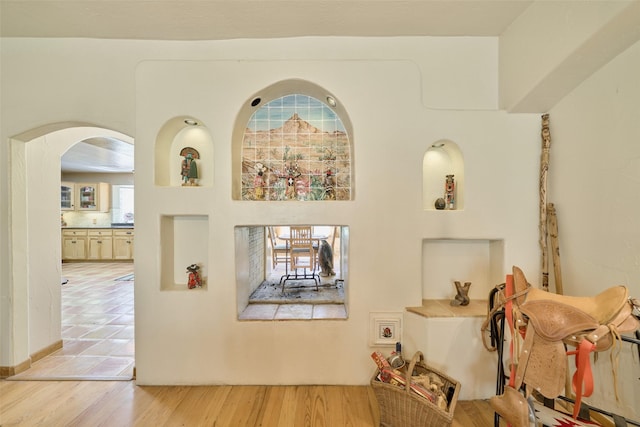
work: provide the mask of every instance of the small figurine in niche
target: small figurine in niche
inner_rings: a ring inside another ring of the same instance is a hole
[[[193,289],[197,287],[202,287],[202,281],[199,272],[200,267],[196,264],[192,264],[186,268],[188,275],[188,288]]]
[[[199,177],[197,164],[196,159],[199,159],[199,155],[198,151],[190,147],[186,147],[181,150],[180,155],[184,157],[181,166],[182,186],[194,186],[199,185],[195,182]]]
[[[458,280],[454,282],[456,289],[457,293],[453,300],[450,303],[450,305],[455,306],[465,306],[469,304],[470,300],[468,293],[472,282],[467,282],[463,285]]]
[[[319,253],[318,254],[319,262],[321,270],[321,275],[326,276],[332,276],[336,274],[333,268],[333,251],[331,246],[326,240],[322,240],[320,243]]]
[[[446,175],[445,188],[445,198],[446,208],[451,210],[455,209],[455,187],[454,174],[449,174],[451,175]]]

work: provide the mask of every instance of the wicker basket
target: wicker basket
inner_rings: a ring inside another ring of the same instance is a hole
[[[379,371],[377,370],[370,382],[378,402],[380,411],[380,425],[386,427],[419,427],[442,427],[451,425],[460,388],[460,383],[425,364],[423,355],[419,350],[413,357],[405,374],[406,384],[404,388],[399,386],[382,382],[377,379]],[[410,378],[415,369],[419,373],[435,373],[444,381],[443,389],[448,399],[448,407],[445,411],[435,404],[411,391],[410,390]]]

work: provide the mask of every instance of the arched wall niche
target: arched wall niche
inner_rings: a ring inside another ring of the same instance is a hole
[[[464,210],[464,205],[465,173],[463,156],[459,147],[455,142],[444,139],[433,142],[426,151],[423,157],[423,168],[422,172],[423,180],[423,210],[436,210],[436,200],[440,198],[446,199],[446,185],[447,175],[453,175],[454,185],[453,200],[453,207],[447,204],[443,210]]]
[[[181,173],[182,162],[185,158],[181,154],[186,147],[188,152],[197,152],[196,164],[198,171],[198,178],[190,188],[213,186],[213,141],[209,129],[199,120],[190,116],[179,116],[168,120],[161,128],[156,138],[154,167],[155,185],[165,187],[182,187],[184,182]]]
[[[232,200],[353,200],[355,196],[353,130],[351,122],[344,106],[335,95],[315,83],[300,79],[288,79],[273,84],[251,95],[242,106],[236,118],[232,139]],[[329,130],[321,126],[315,126],[313,121],[296,110],[294,115],[283,117],[287,112],[286,108],[281,109],[283,125],[281,129],[268,128],[254,131],[255,140],[251,140],[252,127],[258,119],[254,118],[262,107],[276,105],[281,98],[285,104],[288,97],[298,96],[311,98],[310,102],[336,118],[339,129]],[[299,123],[301,128],[312,128],[308,137],[313,141],[306,147],[288,144],[286,137],[282,137],[281,147],[275,147],[273,135],[279,132],[288,135],[286,121],[290,124],[294,122]],[[282,188],[293,167],[297,170],[299,164],[302,178],[298,181],[295,193],[289,192]],[[264,190],[259,193],[254,190],[259,186],[253,181],[262,167],[266,176]],[[314,137],[337,141],[335,145],[322,143],[313,144]],[[260,139],[257,134],[266,135],[267,143]],[[325,191],[331,187],[331,182],[335,183],[335,191]],[[297,191],[301,183],[303,190]]]

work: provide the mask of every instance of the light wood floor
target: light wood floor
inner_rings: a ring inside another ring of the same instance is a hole
[[[131,295],[124,297],[121,291],[132,287],[133,282],[114,282],[114,278],[132,271],[132,266],[119,264],[110,269],[102,265],[68,265],[62,271],[72,280],[63,287],[64,298],[63,333],[66,348],[47,357],[20,376],[14,376],[11,381],[0,381],[0,426],[149,426],[273,426],[277,427],[320,426],[334,427],[349,426],[377,426],[379,422],[378,406],[371,388],[367,386],[161,386],[154,387],[137,386],[135,381],[74,381],[81,377],[85,379],[104,379],[116,374],[105,369],[113,364],[101,362],[104,356],[118,361],[133,357],[132,342],[133,313]],[[493,414],[487,401],[458,401],[452,427],[493,427]],[[126,346],[127,353],[116,352],[110,342]],[[92,285],[99,288],[103,293],[84,294]],[[90,308],[92,312],[79,311],[80,307]]]
[[[0,426],[119,426],[263,426],[286,427],[319,426],[335,427],[350,426],[377,426],[379,422],[378,406],[372,389],[367,386],[158,386],[154,387],[138,386],[132,381],[0,381]],[[493,427],[493,414],[487,401],[457,401],[452,427]]]

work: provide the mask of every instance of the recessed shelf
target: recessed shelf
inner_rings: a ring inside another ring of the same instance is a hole
[[[209,130],[201,121],[191,117],[181,116],[168,120],[158,133],[155,146],[155,186],[178,187],[189,189],[213,186],[213,142]],[[182,162],[185,158],[181,155],[181,151],[188,147],[193,149],[199,154],[199,158],[195,160],[198,171],[197,185],[191,186],[184,186],[181,171]]]
[[[427,300],[445,300],[449,301],[455,297],[456,293],[454,282],[472,282],[468,296],[473,300],[485,300],[495,285],[504,282],[504,240],[500,239],[424,239],[423,243],[422,264],[422,299]]]
[[[160,223],[161,247],[161,290],[182,290],[193,292],[207,289],[207,272],[209,229],[208,216],[198,215],[162,215]],[[202,279],[202,288],[189,289],[187,285],[188,278],[187,265],[196,264],[200,266],[200,275]]]
[[[457,144],[451,141],[445,140],[441,140],[432,144],[427,150],[423,158],[423,210],[436,210],[435,203],[438,198],[445,198],[445,183],[448,175],[452,175],[455,185],[453,210],[460,210],[464,209],[464,162],[462,153]],[[444,210],[452,210],[448,204]]]
[[[407,307],[406,310],[424,317],[429,318],[464,317],[486,317],[487,313],[487,300],[471,300],[468,306],[452,306],[450,303],[451,300],[422,300],[422,305],[417,307]]]

